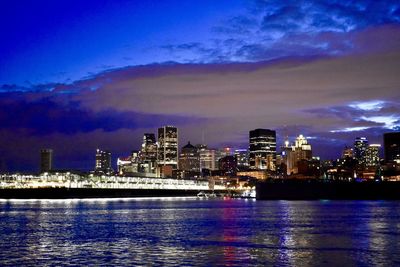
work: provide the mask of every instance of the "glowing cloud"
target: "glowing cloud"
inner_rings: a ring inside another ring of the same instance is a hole
[[[396,123],[397,122],[398,122],[400,118],[395,116],[377,116],[367,117],[363,116],[362,119],[368,121],[385,124],[385,126],[384,127],[392,129],[398,126],[400,126],[400,124]]]
[[[374,101],[360,102],[355,102],[349,105],[349,107],[356,109],[367,111],[379,110],[384,106],[385,102],[386,101],[375,100]]]

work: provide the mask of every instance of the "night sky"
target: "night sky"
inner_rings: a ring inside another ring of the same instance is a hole
[[[356,136],[365,136],[373,143],[382,143],[382,133],[400,129],[400,1],[282,1],[278,0],[126,1],[77,1],[73,0],[43,1],[15,1],[0,1],[0,171],[38,171],[40,148],[54,148],[55,168],[93,169],[95,148],[109,149],[115,157],[128,155],[131,150],[138,149],[144,132],[155,132],[158,127],[167,124],[180,127],[180,144],[205,142],[211,147],[230,146],[236,148],[248,148],[248,131],[255,128],[277,129],[279,143],[286,134],[292,139],[300,133],[308,137],[315,154],[325,159],[337,158],[346,144],[351,146]]]

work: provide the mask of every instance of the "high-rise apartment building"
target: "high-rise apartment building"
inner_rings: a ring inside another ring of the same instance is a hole
[[[393,132],[389,133],[385,133],[384,136],[384,146],[385,160],[388,162],[392,161],[396,161],[400,164],[400,132]]]
[[[266,129],[256,129],[249,132],[249,165],[251,169],[268,170],[274,171],[276,164],[276,132],[272,130]]]
[[[178,128],[171,126],[165,126],[158,129],[158,157],[157,155],[158,162],[158,166],[162,167],[163,166],[171,166],[174,170],[178,169]]]
[[[53,150],[51,149],[42,149],[40,152],[40,172],[42,173],[44,172],[48,172],[52,170],[53,156]]]

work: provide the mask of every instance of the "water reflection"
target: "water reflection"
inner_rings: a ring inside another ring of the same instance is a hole
[[[0,266],[35,265],[43,266],[50,265],[128,265],[132,266],[149,265],[182,266],[195,265],[207,266],[214,265],[234,266],[253,265],[319,266],[324,265],[399,265],[400,237],[400,202],[346,201],[257,201],[235,200],[159,199],[123,199],[83,201],[77,200],[55,201],[0,201]]]

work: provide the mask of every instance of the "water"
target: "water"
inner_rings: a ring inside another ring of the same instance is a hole
[[[103,200],[27,201],[0,201],[0,266],[77,266],[246,266],[251,265],[266,266],[369,266],[373,265],[388,266],[400,265],[400,202],[380,201],[281,201],[170,199],[132,199],[128,200]]]

